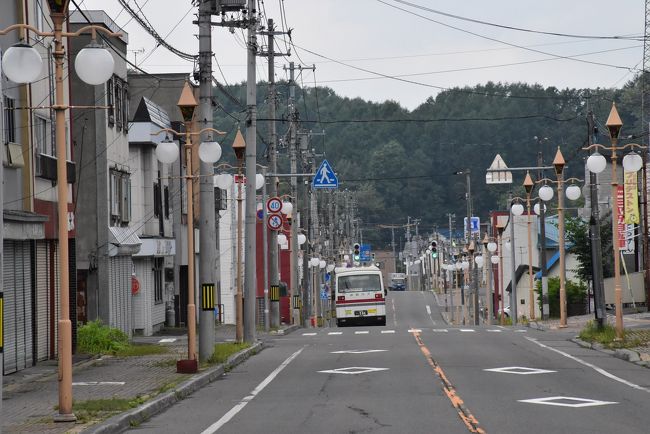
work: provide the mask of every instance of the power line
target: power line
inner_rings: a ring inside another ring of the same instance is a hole
[[[583,35],[553,32],[536,30],[504,25],[481,20],[474,19],[433,9],[403,0],[392,0],[392,1],[413,7],[414,8],[440,15],[456,19],[494,27],[517,31],[531,33],[572,38],[608,40],[630,40],[643,41],[644,39],[643,35],[635,36],[630,36],[618,35],[610,36],[588,35]]]

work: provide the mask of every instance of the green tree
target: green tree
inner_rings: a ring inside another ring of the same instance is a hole
[[[586,304],[587,288],[586,284],[580,281],[576,282],[567,279],[565,283],[566,297],[567,304],[569,308],[569,314],[571,310],[570,305],[582,305]],[[553,318],[557,318],[560,317],[559,305],[559,297],[560,281],[559,277],[549,277],[548,282],[549,316]],[[536,289],[540,311],[542,308],[542,294],[541,281],[537,281]]]

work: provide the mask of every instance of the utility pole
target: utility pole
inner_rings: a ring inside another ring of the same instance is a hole
[[[645,0],[645,9],[643,55],[643,63],[641,79],[642,81],[642,110],[641,123],[642,131],[646,131],[650,124],[648,120],[648,112],[650,111],[647,106],[650,101],[650,62],[650,0]],[[643,214],[644,218],[643,235],[643,249],[644,281],[646,300],[650,302],[650,249],[648,245],[649,230],[648,193],[647,183],[648,179],[647,170],[647,166],[650,149],[646,149],[641,152],[643,157],[642,195],[643,199],[644,209]],[[647,145],[648,141],[647,134],[642,134],[642,145]],[[650,303],[646,302],[647,310],[650,311]]]
[[[199,219],[200,235],[199,280],[201,284],[201,294],[199,322],[199,360],[204,363],[212,355],[215,343],[214,322],[214,307],[216,280],[219,258],[216,233],[218,223],[216,219],[214,185],[213,175],[214,173],[213,164],[200,161],[199,199],[200,207]],[[199,38],[199,121],[200,129],[211,128],[213,124],[212,101],[212,74],[211,61],[212,57],[211,36],[212,32],[210,2],[200,2],[198,14]],[[204,142],[212,141],[212,132],[205,132],[200,139]]]
[[[511,257],[511,284],[510,305],[511,317],[513,326],[517,324],[517,307],[516,300],[517,302],[516,289],[517,285],[516,278],[516,269],[515,246],[515,228],[514,230],[515,222],[515,216],[512,211],[512,202],[513,200],[512,193],[510,193],[508,202],[510,221],[510,241],[511,249],[510,253]]]
[[[548,319],[550,314],[550,310],[548,292],[548,272],[546,258],[546,244],[545,221],[546,205],[542,200],[538,198],[539,215],[540,223],[540,247],[539,264],[541,272],[542,300],[542,319]],[[543,164],[543,156],[541,151],[539,151],[537,165],[541,169],[538,169],[538,180],[544,179]]]
[[[599,330],[604,327],[606,320],[606,312],[605,307],[602,257],[600,233],[600,224],[599,209],[597,187],[597,174],[590,171],[590,180],[589,178],[590,191],[591,213],[589,227],[589,231],[591,246],[592,272],[592,283],[594,296],[595,312],[595,317]],[[587,116],[588,136],[588,147],[593,144],[595,133],[595,123],[593,113],[590,109]]]
[[[244,314],[244,342],[254,343],[256,339],[256,323],[255,319],[256,289],[256,185],[256,127],[257,116],[256,97],[256,77],[257,27],[256,4],[255,0],[248,0],[247,61],[247,108],[245,157],[246,161],[246,213],[245,240],[246,244],[245,257],[245,288],[244,295],[245,299]]]
[[[295,297],[298,293],[298,247],[297,235],[298,223],[298,202],[297,198],[298,194],[297,177],[291,176],[291,195],[294,205],[292,214],[290,239],[291,253],[291,275],[290,279],[291,293],[291,300],[294,301]],[[297,139],[296,135],[297,125],[296,126],[297,116],[295,102],[295,88],[294,63],[290,61],[289,104],[289,120],[290,118],[289,138],[290,174],[297,174]],[[298,306],[293,306],[292,319],[292,324],[300,323],[299,315]]]
[[[260,32],[268,36],[268,47],[266,53],[260,53],[260,55],[266,54],[268,58],[268,69],[269,91],[268,99],[270,131],[269,151],[270,173],[277,174],[277,149],[276,110],[277,98],[275,84],[275,79],[274,64],[276,56],[284,56],[284,53],[275,53],[274,36],[280,34],[285,34],[285,32],[276,32],[274,26],[274,19],[268,19],[267,24],[268,28],[266,32]],[[269,274],[270,287],[275,288],[279,288],[279,247],[277,241],[278,231],[270,231],[270,238],[269,243],[270,255]],[[270,327],[278,327],[280,323],[280,318],[279,299],[270,301]],[[270,185],[270,197],[276,197],[278,193],[279,177],[273,176]],[[265,288],[266,292],[270,288]],[[267,305],[264,309],[268,309]]]
[[[450,302],[450,309],[451,324],[454,325],[454,289],[453,280],[455,276],[455,271],[450,274],[451,279],[449,291],[451,295]],[[448,213],[449,235],[449,247],[450,257],[452,257],[454,253],[452,248],[453,246],[453,219],[455,216],[455,214]]]

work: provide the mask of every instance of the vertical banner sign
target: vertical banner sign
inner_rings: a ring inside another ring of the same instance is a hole
[[[638,199],[637,176],[637,172],[624,172],[624,183],[625,205],[625,224],[639,224],[640,221],[639,216]]]
[[[618,212],[618,219],[616,228],[618,235],[619,245],[619,249],[625,249],[626,245],[626,235],[625,212],[624,187],[620,185],[617,186],[616,204]]]

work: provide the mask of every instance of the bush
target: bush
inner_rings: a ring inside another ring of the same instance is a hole
[[[221,343],[215,344],[214,348],[213,353],[208,360],[208,364],[217,364],[226,362],[228,358],[232,355],[249,347],[251,345],[247,343],[240,343],[232,342],[230,343]]]
[[[91,354],[113,354],[124,349],[129,346],[128,337],[125,333],[118,329],[103,325],[100,319],[87,323],[79,328],[77,334],[78,351],[82,353]]]
[[[566,301],[567,305],[576,305],[586,303],[587,287],[582,281],[575,282],[567,279],[565,283],[566,295]],[[560,281],[559,277],[548,277],[548,294],[550,317],[555,318],[560,318],[559,299]],[[542,294],[541,281],[537,281],[536,288],[537,297],[540,310],[542,309]]]

